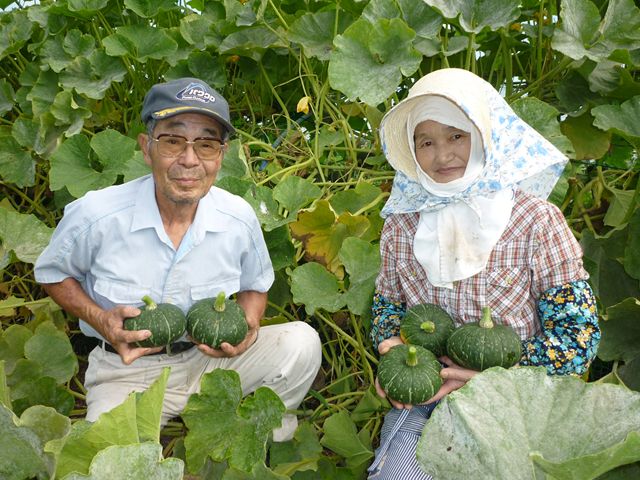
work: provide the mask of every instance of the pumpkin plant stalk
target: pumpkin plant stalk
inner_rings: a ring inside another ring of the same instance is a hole
[[[435,331],[436,327],[434,322],[428,320],[423,322],[422,322],[420,326],[421,330],[422,330],[427,333],[432,333]]]
[[[478,325],[482,328],[493,328],[494,325],[491,316],[491,311],[490,307],[487,306],[482,308],[482,317]]]
[[[418,365],[417,352],[415,346],[410,346],[408,349],[407,353],[407,357],[406,364],[411,367],[414,367]]]
[[[226,297],[225,293],[221,291],[217,296],[214,305],[214,309],[218,312],[223,312],[225,309],[225,303]]]
[[[142,300],[145,304],[147,310],[153,310],[157,308],[157,305],[150,296],[146,295],[142,296]]]

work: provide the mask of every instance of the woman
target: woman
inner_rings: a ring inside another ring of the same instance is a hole
[[[519,365],[544,365],[550,374],[584,374],[594,356],[600,336],[594,296],[587,282],[588,275],[582,266],[581,250],[559,209],[545,200],[568,160],[554,146],[518,117],[492,86],[470,72],[458,69],[442,69],[424,76],[410,89],[408,97],[389,111],[381,122],[380,133],[386,158],[397,172],[390,198],[381,213],[386,218],[380,242],[382,265],[376,282],[371,337],[381,355],[400,342],[399,325],[406,309],[421,303],[434,303],[445,309],[458,325],[480,320],[482,306],[490,306],[495,321],[512,326],[522,339],[524,353]],[[458,366],[443,356],[443,386],[437,394],[422,406],[406,405],[389,398],[394,409],[387,414],[381,435],[381,444],[370,470],[370,479],[424,480],[432,478],[418,468],[414,449],[425,422],[438,401],[448,393],[463,386],[476,372]],[[378,394],[387,396],[377,384]]]

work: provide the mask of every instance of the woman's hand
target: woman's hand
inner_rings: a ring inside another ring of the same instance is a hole
[[[433,397],[424,403],[431,403],[439,400],[448,394],[462,387],[474,376],[479,373],[478,371],[467,369],[455,364],[451,359],[446,356],[443,356],[438,359],[447,366],[440,371],[440,376],[444,381],[441,387]]]
[[[400,345],[404,343],[399,336],[392,336],[379,343],[378,348],[379,354],[382,355],[386,354],[393,346]]]
[[[378,395],[382,398],[386,398],[391,404],[394,408],[399,409],[408,409],[412,408],[413,404],[406,404],[395,400],[388,397],[386,393],[379,384],[377,377],[376,376],[375,384],[375,388]],[[378,350],[381,356],[385,354],[394,346],[404,344],[400,337],[396,336],[387,338],[378,345]]]
[[[443,384],[433,397],[422,403],[429,404],[440,400],[450,393],[462,387],[474,376],[479,373],[478,371],[467,369],[455,364],[452,360],[445,356],[438,359],[447,366],[441,370],[440,375],[443,380]],[[411,409],[413,405],[396,401],[387,396],[386,392],[380,386],[377,377],[375,383],[376,392],[381,398],[386,398],[395,409]],[[392,347],[403,343],[399,337],[390,337],[379,344],[378,349],[381,355],[386,354]]]

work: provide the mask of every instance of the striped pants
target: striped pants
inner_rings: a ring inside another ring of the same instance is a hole
[[[426,421],[430,416],[437,403],[416,406],[409,410],[403,410],[393,409],[386,415],[381,432],[380,447],[376,450],[374,460],[369,469],[368,480],[433,480],[432,476],[427,474],[419,467],[416,457],[416,445],[421,435]]]

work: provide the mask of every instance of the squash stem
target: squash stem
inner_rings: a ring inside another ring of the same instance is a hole
[[[433,333],[435,330],[435,323],[431,321],[427,320],[427,321],[422,322],[420,326],[421,330],[422,330],[427,333]]]
[[[407,359],[406,364],[411,367],[415,367],[417,364],[418,366],[417,351],[415,347],[416,346],[409,346],[407,354]]]
[[[494,325],[491,316],[491,311],[490,307],[487,306],[482,308],[482,317],[478,325],[482,328],[493,328]]]
[[[225,303],[226,297],[225,293],[221,291],[217,296],[214,305],[214,309],[218,312],[223,312],[225,309]]]
[[[153,310],[157,308],[157,304],[153,301],[151,297],[147,295],[146,295],[142,297],[142,301],[145,303],[147,311],[148,310]]]

